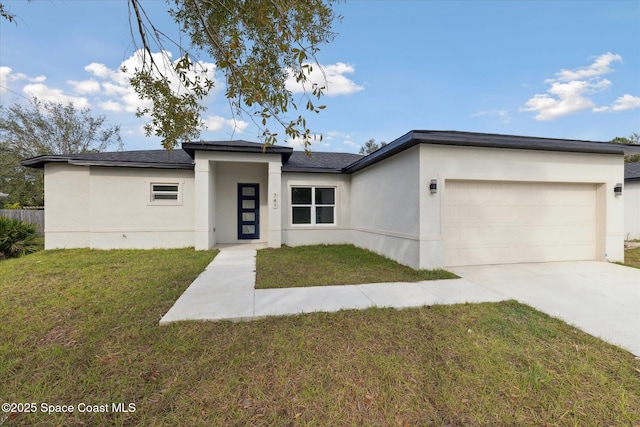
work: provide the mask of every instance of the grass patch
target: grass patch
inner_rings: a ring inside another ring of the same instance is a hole
[[[415,270],[370,251],[350,245],[315,245],[311,246],[285,247],[274,249],[264,249],[257,252],[256,289],[321,286],[389,282],[413,282],[418,281],[456,278],[459,276],[444,270]]]
[[[636,247],[638,248],[629,249],[625,250],[625,262],[624,264],[632,267],[639,268],[640,268],[640,247]]]
[[[135,412],[48,414],[41,413],[0,414],[0,426],[161,425],[264,425],[295,426],[343,425],[458,425],[481,426],[512,425],[635,425],[640,423],[640,362],[627,352],[607,344],[527,306],[512,301],[495,304],[436,306],[404,310],[374,309],[270,318],[243,323],[184,322],[160,327],[157,321],[212,258],[213,253],[188,250],[144,251],[110,251],[70,250],[42,252],[0,263],[0,402],[32,402],[59,405],[135,403]]]

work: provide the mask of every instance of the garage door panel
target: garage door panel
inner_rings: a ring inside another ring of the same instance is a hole
[[[451,266],[496,263],[535,262],[579,260],[595,260],[596,240],[596,189],[594,184],[488,182],[484,181],[447,181],[444,202],[444,230],[446,264]]]

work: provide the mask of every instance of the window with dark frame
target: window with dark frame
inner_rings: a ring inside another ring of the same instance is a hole
[[[292,225],[331,225],[335,224],[335,187],[296,186],[291,188]]]

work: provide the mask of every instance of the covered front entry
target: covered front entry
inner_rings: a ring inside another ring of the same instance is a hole
[[[196,249],[209,249],[218,244],[261,243],[269,247],[281,247],[281,235],[280,224],[281,154],[247,153],[205,151],[195,151],[195,198],[196,232],[195,245]]]
[[[519,182],[447,180],[444,198],[444,219],[445,261],[447,266],[559,261],[595,260],[597,241],[597,193],[595,184],[568,183]]]

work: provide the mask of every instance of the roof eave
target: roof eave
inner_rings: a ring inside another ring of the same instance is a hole
[[[427,131],[413,130],[371,154],[349,165],[344,169],[349,174],[360,170],[420,143],[440,145],[475,147],[484,148],[493,148],[516,149],[544,151],[574,152],[600,154],[625,155],[640,153],[640,145],[634,145],[603,142],[527,137],[505,135],[479,134],[451,131]]]
[[[22,166],[40,169],[43,169],[46,163],[57,162],[68,162],[70,157],[71,156],[57,155],[42,155],[22,160],[20,163]]]
[[[275,154],[279,154],[283,155],[283,161],[287,161],[293,152],[293,149],[289,147],[275,146],[243,146],[219,144],[189,143],[183,143],[182,148],[190,157],[195,158],[195,151],[208,151],[231,152],[256,153]]]
[[[194,164],[179,163],[161,162],[152,163],[148,162],[137,162],[115,161],[77,160],[71,159],[67,162],[72,165],[83,166],[119,167],[146,168],[169,169],[175,169],[194,170]]]
[[[324,168],[302,167],[283,167],[282,172],[285,173],[318,173],[341,174],[345,174],[344,169],[330,168]]]

